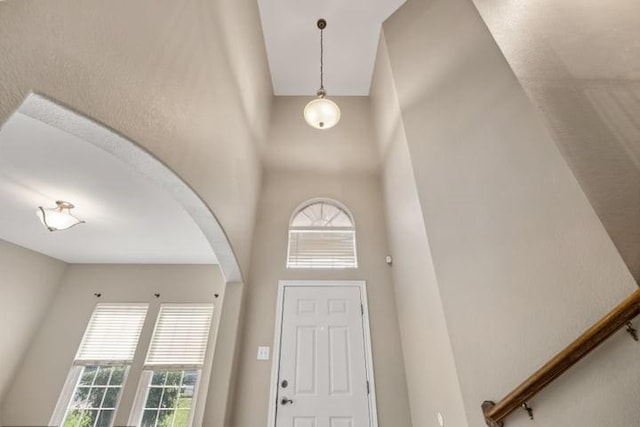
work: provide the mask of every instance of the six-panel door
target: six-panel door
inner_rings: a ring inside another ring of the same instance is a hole
[[[285,288],[284,295],[276,420],[276,427],[370,427],[369,406],[362,311],[360,289],[355,286],[300,286]]]

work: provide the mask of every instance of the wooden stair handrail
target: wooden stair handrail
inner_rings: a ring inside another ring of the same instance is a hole
[[[505,418],[518,408],[524,407],[530,412],[526,402],[602,343],[608,338],[640,314],[640,290],[638,290],[629,297],[567,347],[559,353],[505,397],[497,403],[486,401],[482,404],[482,408],[486,422],[489,427],[503,427]]]

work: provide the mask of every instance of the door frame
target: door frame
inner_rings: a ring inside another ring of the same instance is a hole
[[[290,287],[336,287],[351,286],[359,288],[363,306],[363,330],[365,357],[366,373],[370,391],[368,395],[369,407],[370,427],[378,427],[377,411],[373,361],[369,317],[368,300],[365,281],[343,280],[280,280],[278,286],[275,328],[272,358],[272,365],[269,404],[267,427],[276,427],[276,416],[280,355],[285,288]]]

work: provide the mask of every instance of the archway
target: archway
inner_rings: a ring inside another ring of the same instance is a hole
[[[103,125],[53,101],[43,96],[32,93],[27,97],[19,108],[19,112],[69,133],[109,153],[163,189],[182,206],[198,226],[209,243],[218,260],[220,268],[227,282],[242,282],[240,268],[228,238],[212,210],[186,182],[166,165],[150,153],[128,139]]]

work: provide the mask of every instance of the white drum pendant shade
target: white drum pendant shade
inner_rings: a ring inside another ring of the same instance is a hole
[[[304,118],[309,125],[317,129],[328,129],[334,127],[339,122],[341,113],[337,104],[329,99],[323,97],[319,97],[309,102],[304,109]]]

